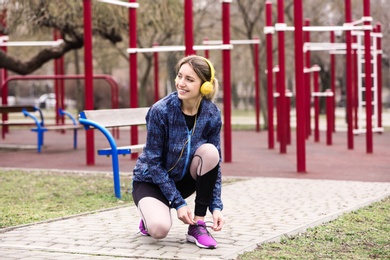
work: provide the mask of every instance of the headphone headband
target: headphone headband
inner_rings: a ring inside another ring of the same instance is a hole
[[[208,65],[210,69],[210,71],[211,77],[209,82],[212,84],[214,80],[215,75],[215,71],[213,66],[211,62],[206,58],[203,57],[206,62]]]

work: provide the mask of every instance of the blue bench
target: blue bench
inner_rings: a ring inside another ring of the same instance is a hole
[[[45,125],[44,118],[39,108],[34,108],[41,114],[39,119],[34,115],[25,109],[21,110],[25,117],[29,117],[33,119],[36,127],[30,130],[37,133],[37,149],[38,153],[40,153],[44,144],[44,133],[48,131],[56,131],[69,130],[73,130],[73,148],[77,150],[77,131],[83,127],[81,126],[73,116],[72,114],[62,109],[59,109],[60,116],[67,116],[71,120],[72,124],[54,125]]]
[[[143,107],[141,108],[127,108],[115,109],[93,110],[88,110],[82,111],[79,115],[79,122],[83,125],[86,130],[93,129],[99,130],[106,138],[109,144],[109,147],[100,149],[98,151],[98,155],[111,156],[112,160],[112,164],[114,187],[114,193],[117,198],[121,198],[120,185],[119,155],[125,155],[143,152],[144,144],[134,144],[126,146],[117,146],[115,139],[109,129],[113,128],[146,125],[145,117],[149,109],[148,107]]]

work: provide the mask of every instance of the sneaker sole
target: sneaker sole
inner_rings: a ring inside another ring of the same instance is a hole
[[[186,237],[188,242],[195,243],[198,247],[208,249],[215,249],[218,247],[216,246],[206,246],[202,244],[200,244],[196,238],[192,236],[187,234]]]

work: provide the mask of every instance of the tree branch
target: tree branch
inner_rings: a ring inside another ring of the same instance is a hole
[[[58,47],[52,48],[48,48],[44,49],[39,52],[32,58],[28,61],[22,61],[6,54],[6,53],[1,50],[0,53],[0,68],[5,68],[16,73],[21,75],[25,75],[29,74],[38,69],[47,62],[53,59],[56,59],[61,57],[66,53],[72,50],[82,48],[83,46],[83,39],[79,38],[77,41],[69,42],[71,41],[66,41]]]

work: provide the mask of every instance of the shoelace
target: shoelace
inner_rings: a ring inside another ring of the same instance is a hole
[[[207,228],[211,228],[213,224],[214,223],[210,221],[206,221],[204,225],[195,224],[192,226],[195,226],[195,231],[197,234],[198,235],[204,235],[206,234],[212,237],[212,236],[207,229]],[[211,226],[210,224],[211,222]],[[208,224],[210,225],[207,225]]]

